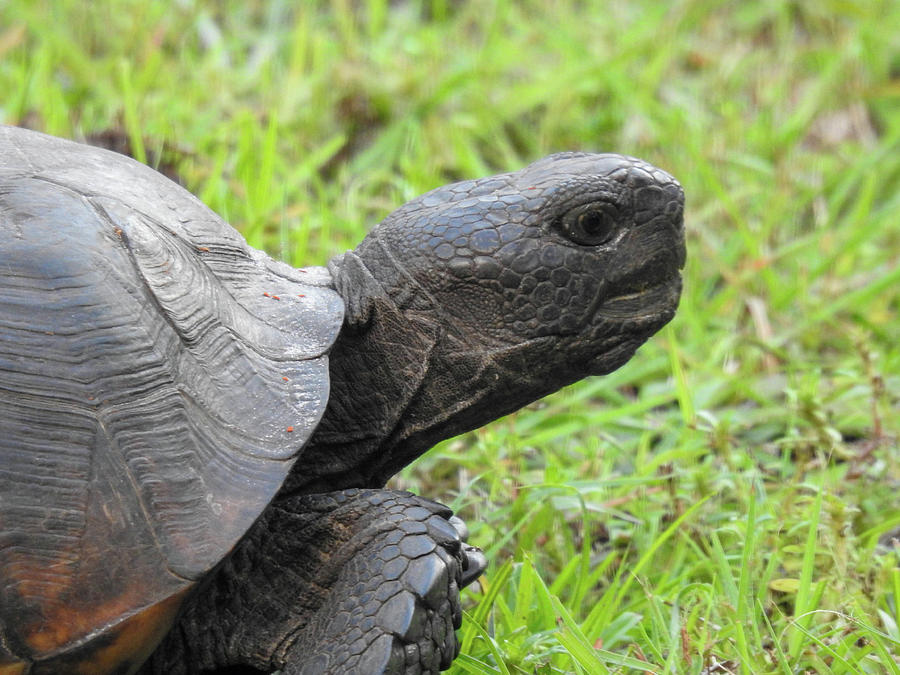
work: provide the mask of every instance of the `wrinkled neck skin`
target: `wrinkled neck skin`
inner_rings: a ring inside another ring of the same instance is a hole
[[[337,257],[328,265],[348,310],[344,327],[330,355],[331,393],[325,415],[302,456],[286,487],[286,492],[321,492],[352,487],[381,487],[389,478],[440,441],[481,426],[584,377],[590,354],[578,354],[577,339],[552,334],[523,342],[505,344],[478,334],[463,333],[430,295],[405,274],[401,265],[387,254],[369,263],[383,279],[386,269],[392,272],[387,284],[376,279],[362,258],[352,251]],[[592,374],[608,373],[627,361],[646,337],[622,332],[620,326],[609,326],[610,334],[601,344],[602,357]],[[558,353],[571,348],[572,360],[560,360]]]

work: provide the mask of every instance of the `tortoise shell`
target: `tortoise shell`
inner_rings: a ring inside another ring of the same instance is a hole
[[[170,626],[186,591],[230,551],[272,498],[323,414],[329,391],[327,353],[342,324],[343,304],[324,269],[295,270],[250,248],[242,237],[192,195],[151,169],[121,155],[16,128],[0,127],[0,673],[36,672],[125,670],[142,661]]]

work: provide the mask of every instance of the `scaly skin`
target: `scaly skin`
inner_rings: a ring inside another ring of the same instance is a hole
[[[453,628],[459,626],[458,591],[467,556],[439,508],[419,505],[416,497],[382,490],[358,492],[353,488],[380,488],[391,475],[442,439],[482,425],[585,376],[610,372],[624,363],[644,341],[671,319],[677,306],[684,255],[681,187],[667,174],[631,157],[571,153],[551,156],[517,172],[439,188],[394,211],[354,250],[334,259],[329,267],[346,305],[345,325],[331,353],[332,392],[324,418],[277,498],[233,554],[188,602],[181,621],[155,654],[145,672],[185,673],[243,664],[265,671],[283,667],[285,673],[434,673],[448,666],[457,649]]]

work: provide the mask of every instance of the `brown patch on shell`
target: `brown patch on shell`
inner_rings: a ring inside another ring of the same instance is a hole
[[[105,675],[109,673],[133,673],[143,664],[170,629],[189,589],[188,588],[132,615],[108,628],[93,635],[75,648],[45,660],[36,661],[30,673],[36,675],[65,672],[77,675]],[[29,643],[38,650],[48,647],[51,641],[65,640],[66,617],[61,613],[48,624],[58,628],[51,635],[45,630],[28,638]],[[118,611],[114,608],[104,608],[99,611],[105,614]],[[0,675],[12,675],[21,671],[12,670],[8,673],[0,669]],[[72,617],[77,621],[83,617]]]

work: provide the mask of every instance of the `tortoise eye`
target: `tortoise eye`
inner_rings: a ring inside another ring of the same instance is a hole
[[[561,220],[560,227],[564,235],[575,243],[590,246],[597,246],[608,242],[617,231],[619,223],[615,207],[609,204],[601,204],[593,203],[573,208],[567,212]]]

